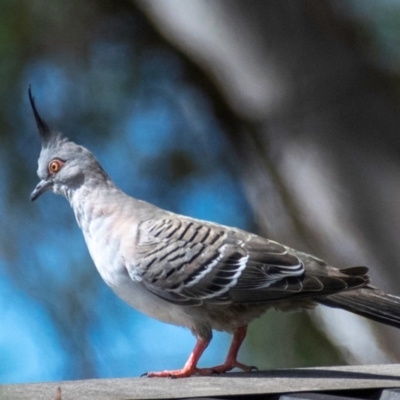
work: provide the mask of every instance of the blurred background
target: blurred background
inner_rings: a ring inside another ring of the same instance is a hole
[[[152,320],[123,304],[101,280],[91,260],[67,201],[50,193],[31,204],[28,197],[38,181],[36,171],[40,145],[27,94],[30,83],[39,109],[48,124],[93,151],[118,186],[129,194],[176,212],[250,230],[316,255],[336,266],[368,265],[375,285],[400,295],[400,1],[396,0],[230,0],[89,0],[85,2],[74,0],[0,0],[0,375],[0,383],[8,383],[108,377],[137,376],[147,371],[182,367],[196,342],[189,331]],[[239,361],[264,368],[400,362],[400,332],[345,312],[320,307],[313,311],[294,314],[271,312],[252,324]],[[223,362],[231,336],[217,332],[211,345],[202,358],[199,366],[209,366]]]

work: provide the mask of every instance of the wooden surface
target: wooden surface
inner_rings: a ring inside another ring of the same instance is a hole
[[[246,373],[230,373],[219,376],[203,377],[197,376],[184,379],[141,378],[103,379],[12,385],[0,385],[0,400],[52,400],[60,397],[56,388],[61,387],[62,400],[96,400],[161,399],[200,397],[224,397],[238,395],[291,393],[321,391],[391,388],[400,388],[400,364],[383,365],[330,367],[302,369],[275,370],[260,372]]]

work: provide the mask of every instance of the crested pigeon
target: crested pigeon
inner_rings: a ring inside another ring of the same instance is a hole
[[[40,180],[30,197],[33,202],[47,190],[62,195],[69,201],[96,268],[107,285],[128,304],[149,316],[168,323],[189,328],[196,338],[196,344],[183,369],[147,373],[147,377],[186,377],[196,374],[224,373],[234,368],[250,371],[254,368],[237,362],[238,351],[245,337],[248,324],[271,308],[283,311],[310,308],[320,304],[343,309],[391,326],[400,327],[400,298],[386,293],[371,286],[366,267],[336,268],[313,256],[300,252],[278,243],[245,231],[168,212],[148,203],[131,197],[118,189],[89,150],[52,131],[38,113],[33,96],[29,87],[29,99],[38,128],[42,146],[37,171]],[[225,331],[234,335],[224,364],[210,368],[198,368],[196,364],[212,339],[212,330]]]

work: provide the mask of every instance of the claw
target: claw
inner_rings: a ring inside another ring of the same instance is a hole
[[[142,374],[141,373],[140,378],[145,377],[149,376],[148,375],[148,372],[146,372]]]

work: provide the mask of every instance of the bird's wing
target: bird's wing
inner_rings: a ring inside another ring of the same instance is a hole
[[[144,221],[139,225],[137,239],[134,265],[127,266],[131,278],[145,285],[151,292],[168,301],[184,305],[196,305],[204,302],[227,303],[278,301],[293,296],[319,294],[327,294],[325,289],[329,286],[329,293],[336,292],[345,288],[347,284],[341,279],[328,277],[321,261],[319,277],[318,268],[314,268],[317,272],[310,275],[304,273],[305,267],[301,259],[280,244],[240,230],[187,218],[168,218]]]

